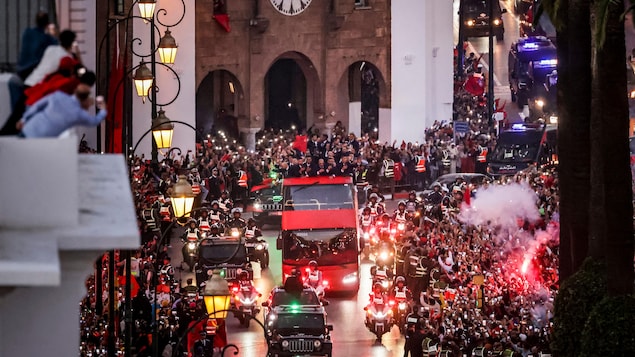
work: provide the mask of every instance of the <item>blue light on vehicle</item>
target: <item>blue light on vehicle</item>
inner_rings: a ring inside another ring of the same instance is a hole
[[[512,130],[522,131],[526,130],[526,126],[524,124],[516,123],[517,124],[512,124]]]
[[[539,46],[537,43],[533,42],[526,42],[522,44],[522,49],[527,50],[535,50],[539,48]]]
[[[557,59],[542,59],[544,60],[540,60],[534,63],[534,67],[540,68],[544,68],[553,67],[557,66]]]

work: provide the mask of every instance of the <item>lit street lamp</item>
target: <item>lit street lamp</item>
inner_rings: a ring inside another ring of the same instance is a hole
[[[176,218],[190,217],[195,196],[192,190],[192,187],[187,180],[186,175],[179,175],[178,180],[173,187],[173,191],[170,197],[173,210],[174,214]]]
[[[207,281],[203,293],[204,300],[209,318],[216,319],[225,319],[230,305],[231,296],[228,283],[220,274],[220,270],[214,270],[210,278]]]
[[[172,141],[174,125],[170,119],[165,116],[165,111],[162,109],[160,109],[156,118],[152,122],[152,132],[157,149],[169,149],[172,145]]]

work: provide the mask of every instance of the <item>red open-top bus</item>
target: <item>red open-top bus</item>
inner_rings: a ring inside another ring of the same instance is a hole
[[[288,276],[294,267],[304,271],[311,260],[316,260],[330,291],[347,291],[354,292],[359,289],[359,271],[360,267],[359,256],[358,228],[356,191],[351,177],[305,177],[301,178],[286,178],[283,182],[283,204],[281,232],[277,240],[277,248],[282,250],[283,277]]]

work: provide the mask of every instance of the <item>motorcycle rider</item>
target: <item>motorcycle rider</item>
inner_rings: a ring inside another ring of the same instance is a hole
[[[393,217],[392,219],[397,223],[401,223],[405,224],[409,219],[409,213],[406,209],[407,205],[406,201],[401,200],[398,204],[398,209],[394,211]]]
[[[231,219],[227,221],[227,227],[230,228],[238,228],[242,230],[243,229],[247,226],[247,222],[241,217],[241,209],[239,208],[233,208],[231,211],[232,215]]]
[[[197,221],[199,230],[203,231],[204,232],[209,231],[211,222],[210,223],[210,218],[208,214],[208,210],[202,210],[200,216]]]
[[[362,232],[365,233],[369,233],[373,223],[373,218],[371,214],[371,208],[369,207],[364,207],[359,219],[360,227],[362,228]],[[361,236],[360,234],[360,246],[363,250],[364,248],[366,243],[365,238],[363,233]]]
[[[223,228],[221,224],[219,223],[214,223],[210,226],[210,230],[208,234],[208,238],[216,238],[221,237],[221,232],[223,232]]]
[[[433,191],[427,196],[427,201],[431,204],[436,205],[440,205],[442,202],[444,196],[441,191],[441,185],[437,182],[435,182],[432,186]]]
[[[394,275],[392,269],[391,269],[385,264],[380,264],[382,263],[372,266],[371,269],[371,275],[373,282],[380,283],[380,286],[382,281],[391,281]]]
[[[381,283],[378,282],[373,285],[373,289],[371,293],[369,294],[370,298],[370,305],[383,305],[388,303],[388,298],[381,284]]]
[[[249,218],[247,221],[247,225],[245,229],[245,233],[244,234],[247,241],[253,240],[253,242],[258,242],[257,238],[261,237],[262,233],[259,227],[256,226],[256,222],[253,218]]]
[[[379,197],[377,193],[371,193],[369,197],[369,202],[367,203],[367,207],[369,207],[371,211],[371,215],[374,217],[380,216],[385,212],[385,208],[383,204],[379,202]]]
[[[417,206],[419,202],[417,199],[416,191],[412,190],[409,193],[408,199],[406,202],[406,209],[409,213],[413,214],[416,210]]]
[[[200,241],[201,237],[201,233],[197,225],[197,221],[193,219],[192,219],[188,222],[188,226],[185,231],[183,235],[183,240],[186,241],[190,238],[196,238],[197,241]]]
[[[311,260],[308,264],[307,277],[306,275],[305,284],[311,287],[316,290],[316,292],[320,298],[320,302],[324,302],[324,288],[323,281],[324,283],[322,271],[318,270],[318,264],[315,260]]]
[[[219,201],[215,200],[211,202],[211,208],[209,213],[210,215],[210,219],[212,223],[219,222],[221,223],[225,221],[226,216],[223,210],[221,209]]]
[[[251,289],[255,289],[255,285],[254,287],[253,282],[251,279],[248,271],[244,270],[240,272],[238,282],[241,290],[246,291],[251,291]]]
[[[398,300],[406,300],[410,305],[413,299],[411,292],[405,284],[405,278],[402,276],[398,276],[395,280],[395,285],[391,291],[391,298]]]

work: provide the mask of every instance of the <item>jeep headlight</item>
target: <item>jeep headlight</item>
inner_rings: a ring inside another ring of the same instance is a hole
[[[282,348],[286,349],[288,348],[290,343],[289,342],[288,340],[283,340],[281,343]]]
[[[313,344],[314,348],[318,350],[320,349],[322,344],[320,340],[314,340]]]
[[[254,206],[253,206],[255,210],[261,210],[262,208],[262,204],[258,202],[254,203]]]
[[[474,20],[468,20],[467,22],[466,20],[466,25],[470,27],[473,26],[474,26],[475,23]]]
[[[493,22],[493,24],[497,26],[501,24],[501,20],[499,19],[495,19]]]

